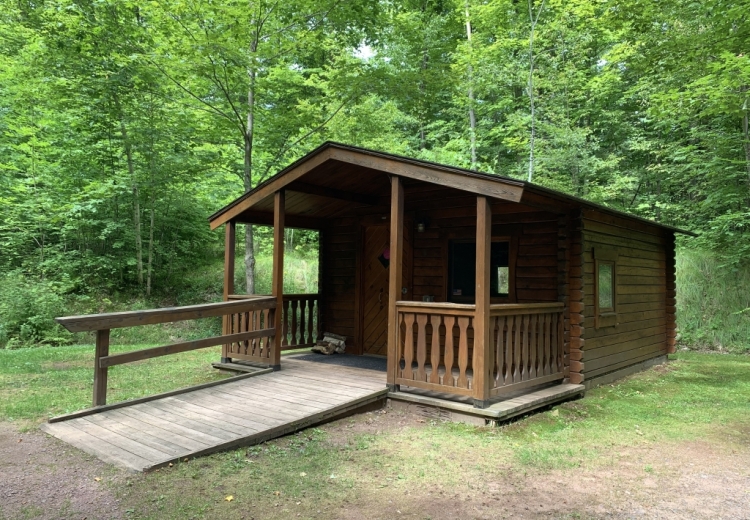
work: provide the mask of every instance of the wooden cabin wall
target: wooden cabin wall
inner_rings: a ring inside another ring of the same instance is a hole
[[[571,366],[571,371],[579,369],[587,380],[667,353],[668,322],[674,331],[674,311],[667,315],[668,248],[673,242],[673,235],[657,228],[629,220],[589,211],[581,219],[582,226],[583,294],[585,319],[582,330],[580,365]],[[615,267],[617,325],[596,328],[595,305],[595,268],[594,255],[597,247],[616,251],[618,255]]]
[[[407,187],[405,195],[405,219],[412,226],[407,235],[411,235],[413,247],[412,258],[405,258],[405,265],[411,263],[411,281],[404,299],[418,301],[427,295],[433,295],[436,302],[446,302],[448,287],[448,244],[451,239],[476,239],[476,195],[432,185]],[[322,308],[323,327],[327,331],[347,336],[347,344],[354,346],[361,316],[357,302],[360,281],[357,266],[360,254],[363,227],[369,224],[384,224],[383,216],[388,216],[388,207],[372,206],[353,209],[350,214],[330,219],[322,235],[321,284],[324,300]],[[494,201],[492,205],[493,236],[511,238],[517,249],[515,257],[515,292],[513,302],[524,303],[558,301],[559,274],[558,267],[559,215],[521,204]],[[416,232],[416,226],[419,221],[427,222],[425,232]]]
[[[348,345],[352,345],[355,333],[355,320],[359,318],[355,308],[355,290],[357,283],[357,250],[359,246],[358,221],[354,216],[331,220],[326,228],[321,234],[321,260],[322,264],[320,285],[322,289],[323,299],[321,312],[324,331],[346,336]]]

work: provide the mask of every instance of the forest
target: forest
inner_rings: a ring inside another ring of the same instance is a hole
[[[747,351],[750,328],[750,103],[750,1],[621,0],[294,0],[207,1],[203,0],[0,0],[0,348],[71,343],[76,340],[52,322],[57,315],[220,300],[222,233],[209,231],[207,216],[327,139],[525,180],[698,233],[698,238],[681,237],[678,247],[678,324],[684,346]],[[238,285],[250,292],[267,292],[270,236],[267,228],[246,226],[239,232]],[[316,261],[316,236],[289,229],[286,238],[294,273],[289,282],[308,288]]]

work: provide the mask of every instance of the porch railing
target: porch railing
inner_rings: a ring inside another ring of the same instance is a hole
[[[493,379],[490,383],[491,395],[495,396],[527,387],[563,379],[563,303],[539,303],[537,304],[514,304],[492,305],[490,309],[490,337],[492,341],[492,353]]]
[[[291,294],[283,296],[281,347],[282,351],[313,346],[320,336],[320,294]],[[267,314],[261,314],[244,313],[229,316],[228,323],[230,333],[239,333],[264,328],[269,318]],[[250,360],[245,356],[248,348],[255,353],[256,345],[250,343],[227,351],[226,357]],[[268,296],[246,295],[229,295],[228,300],[241,300]]]
[[[483,355],[474,345],[474,321],[476,310],[474,305],[398,301],[397,306],[399,332],[395,384],[463,396],[475,396],[473,367],[477,365],[477,356]],[[485,360],[485,366],[491,366],[490,396],[495,396],[563,378],[562,314],[563,306],[560,302],[535,304],[508,304],[491,306],[489,323],[491,344],[489,360]]]

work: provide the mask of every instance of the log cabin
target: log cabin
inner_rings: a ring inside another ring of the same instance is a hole
[[[271,329],[282,332],[280,341],[237,341],[223,346],[222,363],[240,360],[281,368],[281,350],[312,345],[324,330],[346,337],[347,354],[387,356],[387,383],[392,395],[413,389],[468,400],[479,410],[504,397],[545,385],[568,383],[590,386],[664,360],[675,348],[675,234],[688,232],[608,208],[531,183],[335,143],[327,142],[212,215],[210,228],[225,227],[224,300],[241,300],[253,297],[234,293],[235,230],[238,222],[274,226],[272,297],[276,308],[231,314],[224,318],[224,335]],[[284,227],[311,229],[319,231],[319,293],[298,295],[283,294]]]

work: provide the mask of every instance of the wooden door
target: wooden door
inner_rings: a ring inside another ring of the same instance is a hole
[[[389,228],[384,224],[364,227],[362,265],[362,354],[387,355],[387,330],[389,291],[389,268],[390,264],[389,255],[390,235]],[[399,299],[410,299],[411,259],[411,250],[409,234],[404,232],[404,258],[402,287],[407,288],[407,293],[402,295]],[[405,231],[410,228],[407,224]]]

